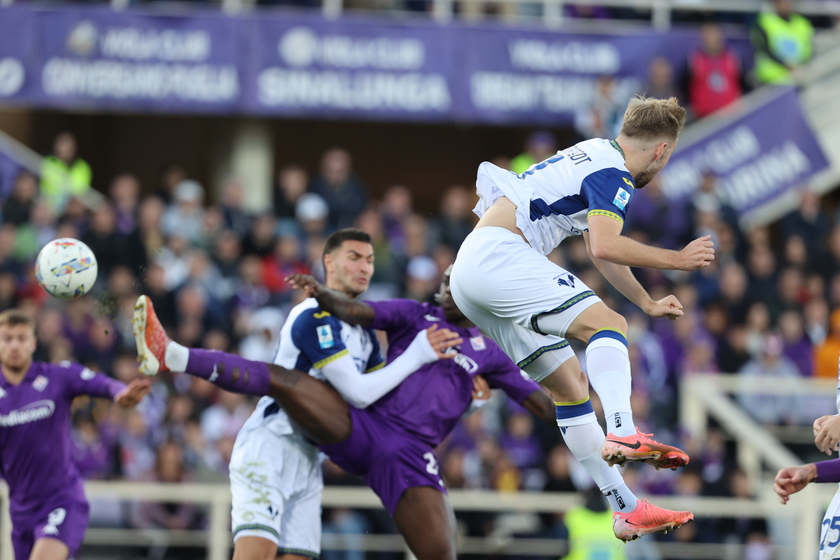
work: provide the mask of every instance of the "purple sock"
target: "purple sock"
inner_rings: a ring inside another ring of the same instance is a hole
[[[230,392],[258,396],[263,396],[267,394],[270,384],[270,373],[266,363],[247,360],[239,356],[222,352],[199,349],[189,349],[189,356],[186,369],[187,373],[207,380],[219,387]]]

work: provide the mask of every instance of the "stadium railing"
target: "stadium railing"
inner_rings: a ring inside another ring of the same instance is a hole
[[[102,498],[130,501],[178,501],[200,504],[208,508],[208,529],[199,531],[173,531],[138,529],[90,528],[84,544],[107,546],[207,547],[207,560],[228,560],[232,544],[229,526],[230,488],[222,484],[169,484],[95,481],[86,483],[86,493],[91,500]],[[820,520],[811,521],[818,504],[812,493],[806,492],[783,509],[769,494],[754,500],[727,498],[672,496],[656,496],[657,505],[674,509],[690,509],[698,517],[766,518],[784,527],[804,524],[804,520],[815,523],[773,546],[776,558],[812,559],[814,555],[808,555],[808,540],[817,540],[813,537]],[[563,493],[502,493],[485,490],[451,490],[451,500],[456,511],[481,511],[507,515],[563,512],[581,503],[578,495]],[[526,555],[562,555],[567,543],[556,539],[517,538],[502,530],[488,537],[460,537],[459,550],[463,554]],[[662,556],[689,559],[725,559],[745,558],[743,545],[724,544],[660,543],[647,538],[628,546],[651,549]],[[407,548],[399,535],[344,535],[324,534],[323,549],[405,552]],[[363,509],[382,508],[378,499],[368,488],[350,487],[328,487],[324,492],[323,506]],[[9,520],[1,517],[0,560],[12,560],[8,544]],[[7,507],[7,488],[0,481],[0,498],[5,513]]]

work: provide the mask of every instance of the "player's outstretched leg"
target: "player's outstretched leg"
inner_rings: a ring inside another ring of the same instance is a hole
[[[348,405],[333,388],[303,372],[286,369],[276,365],[247,360],[239,356],[222,352],[187,348],[171,341],[157,318],[151,300],[146,296],[140,296],[135,306],[133,326],[141,372],[147,375],[155,375],[165,371],[183,372],[205,379],[227,391],[256,396],[268,396],[278,400],[287,413],[310,439],[320,444],[337,443],[347,438],[352,428]]]
[[[685,452],[675,447],[660,443],[652,438],[652,434],[641,433],[635,426],[630,402],[631,392],[631,372],[627,339],[625,335],[628,327],[624,318],[610,309],[600,301],[582,311],[562,335],[588,343],[586,351],[587,371],[590,382],[602,401],[608,432],[601,450],[601,457],[611,465],[624,463],[628,461],[647,463],[657,468],[677,468],[688,464],[689,458]],[[560,315],[544,315],[537,320],[540,331],[553,334],[565,326],[566,319]]]
[[[456,534],[456,522],[453,509],[446,495],[434,488],[426,486],[410,487],[405,491],[397,504],[393,517],[396,525],[417,560],[455,560],[457,555]]]

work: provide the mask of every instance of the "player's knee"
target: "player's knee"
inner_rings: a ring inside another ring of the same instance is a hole
[[[239,538],[235,543],[233,560],[274,560],[277,556],[277,544],[267,539],[253,536]]]

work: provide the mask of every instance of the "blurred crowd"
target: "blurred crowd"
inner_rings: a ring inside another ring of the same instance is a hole
[[[250,359],[271,361],[286,314],[302,297],[283,281],[288,274],[301,272],[323,279],[321,252],[324,238],[336,229],[356,225],[373,237],[376,268],[366,299],[403,297],[432,302],[442,274],[475,223],[473,188],[455,185],[441,193],[438,212],[426,215],[416,212],[411,187],[394,184],[372,199],[363,177],[354,172],[351,153],[339,147],[324,152],[317,170],[289,162],[277,169],[269,210],[248,213],[243,204],[245,186],[233,178],[212,194],[176,162],[164,167],[155,185],[143,185],[129,172],[112,178],[105,194],[90,189],[93,174],[70,133],[59,134],[39,176],[23,172],[3,198],[0,219],[0,310],[21,307],[37,317],[39,361],[74,360],[127,382],[138,376],[130,321],[137,295],[148,294],[171,337],[183,345],[237,352]],[[637,269],[636,275],[656,299],[673,292],[684,305],[685,316],[678,321],[650,320],[606,283],[590,262],[582,238],[570,238],[549,258],[575,273],[611,307],[628,317],[636,421],[641,429],[684,447],[693,458],[689,467],[678,474],[629,467],[623,471],[632,488],[644,494],[751,496],[745,474],[734,467],[733,446],[715,429],[700,443],[678,428],[678,394],[686,377],[702,373],[737,373],[748,384],[761,383],[761,376],[836,378],[840,343],[840,216],[829,213],[816,195],[803,184],[798,209],[771,226],[741,231],[736,214],[716,190],[716,176],[706,175],[698,192],[682,202],[666,200],[656,180],[635,195],[624,233],[640,241],[677,250],[698,236],[711,235],[717,251],[713,265],[695,274]],[[256,403],[184,374],[164,374],[155,380],[153,392],[136,410],[121,410],[106,402],[81,399],[75,405],[73,434],[77,463],[86,478],[146,481],[225,481],[233,441]],[[438,451],[444,478],[449,488],[483,488],[504,491],[589,491],[592,481],[567,450],[557,429],[537,422],[526,411],[496,395],[489,406],[464,420]],[[715,23],[703,24],[700,45],[680,69],[663,58],[653,59],[643,92],[655,97],[678,96],[696,120],[729,105],[756,82],[781,83],[810,57],[810,32],[803,32],[798,50],[783,61],[769,46],[775,23],[770,19],[764,31],[758,21],[753,37],[763,74],[752,80]],[[58,236],[82,239],[96,253],[99,279],[88,297],[66,302],[50,299],[37,285],[32,264],[41,246]],[[201,509],[185,504],[126,504],[102,499],[93,501],[92,525],[179,529],[202,528],[207,520]],[[472,536],[538,535],[548,538],[573,538],[578,515],[497,515],[459,512],[461,531]],[[726,542],[748,545],[750,559],[769,559],[767,528],[761,519],[702,519],[665,538],[685,542]],[[772,426],[808,425],[817,415],[835,412],[834,400],[752,394],[740,402],[759,423]],[[627,99],[610,77],[603,77],[591,105],[578,113],[575,126],[581,137],[615,137]],[[384,513],[334,509],[324,511],[326,533],[395,532]],[[495,162],[519,173],[561,148],[549,132],[538,131],[529,138],[522,153],[498,157]],[[324,467],[327,484],[361,484],[327,462]],[[609,557],[660,558],[640,542]],[[566,6],[582,17],[614,16],[609,9]],[[794,22],[788,1],[775,1],[775,14]],[[323,559],[357,560],[362,553],[323,553]],[[601,515],[594,504],[585,515]]]
[[[337,147],[324,153],[317,171],[290,164],[277,171],[271,211],[253,215],[242,207],[243,186],[235,180],[225,184],[216,204],[208,204],[208,193],[176,163],[164,168],[158,185],[144,187],[130,173],[114,177],[105,196],[89,189],[91,169],[78,156],[74,136],[62,132],[40,178],[21,172],[3,208],[0,229],[0,310],[19,306],[38,317],[38,360],[75,360],[127,382],[138,376],[130,320],[137,295],[148,293],[171,336],[184,345],[238,352],[251,359],[271,361],[286,313],[302,297],[282,280],[293,271],[323,276],[320,258],[323,239],[334,229],[355,225],[373,235],[377,269],[367,299],[403,297],[432,302],[441,276],[474,224],[474,192],[460,185],[445,190],[436,214],[421,215],[414,211],[411,188],[394,185],[372,200],[363,179],[353,172],[351,154]],[[680,474],[624,469],[632,486],[644,493],[749,496],[743,473],[732,467],[732,451],[717,431],[700,444],[678,430],[678,393],[685,377],[701,373],[732,372],[755,384],[765,375],[836,378],[840,333],[840,220],[826,211],[819,198],[803,186],[799,208],[775,225],[741,232],[734,211],[719,197],[711,174],[693,196],[679,204],[665,199],[656,180],[636,194],[624,233],[640,241],[678,249],[697,236],[712,235],[717,251],[713,265],[695,274],[639,269],[635,273],[655,298],[674,292],[686,309],[680,321],[650,320],[607,284],[591,264],[581,237],[567,239],[549,258],[574,272],[612,307],[627,315],[634,384],[634,409],[638,426],[666,441],[681,442],[694,459]],[[255,402],[181,373],[157,377],[153,392],[136,410],[121,410],[106,402],[79,401],[74,414],[74,442],[78,465],[88,479],[225,481],[233,441]],[[503,491],[584,491],[591,483],[564,445],[557,429],[537,423],[527,412],[497,396],[489,406],[465,420],[439,450],[444,478],[450,488],[485,488]],[[99,261],[99,280],[89,296],[68,302],[49,298],[36,284],[32,263],[41,245],[56,237],[78,237],[92,248]],[[202,527],[202,511],[184,504],[139,504],[128,508],[105,501],[94,503],[93,524],[179,529]],[[525,534],[563,537],[568,534],[561,516],[466,514],[461,517],[463,530],[475,536]],[[804,403],[793,398],[754,395],[741,402],[756,419],[766,425],[806,425],[819,414],[833,412],[833,398]],[[703,520],[675,533],[676,540],[753,543],[759,550],[767,545],[766,528],[758,521]],[[327,532],[391,531],[388,520],[378,515],[336,509],[325,512]],[[327,463],[325,474],[329,484],[359,484]],[[498,163],[516,166],[536,155],[527,152]],[[531,138],[553,141],[545,132]]]

